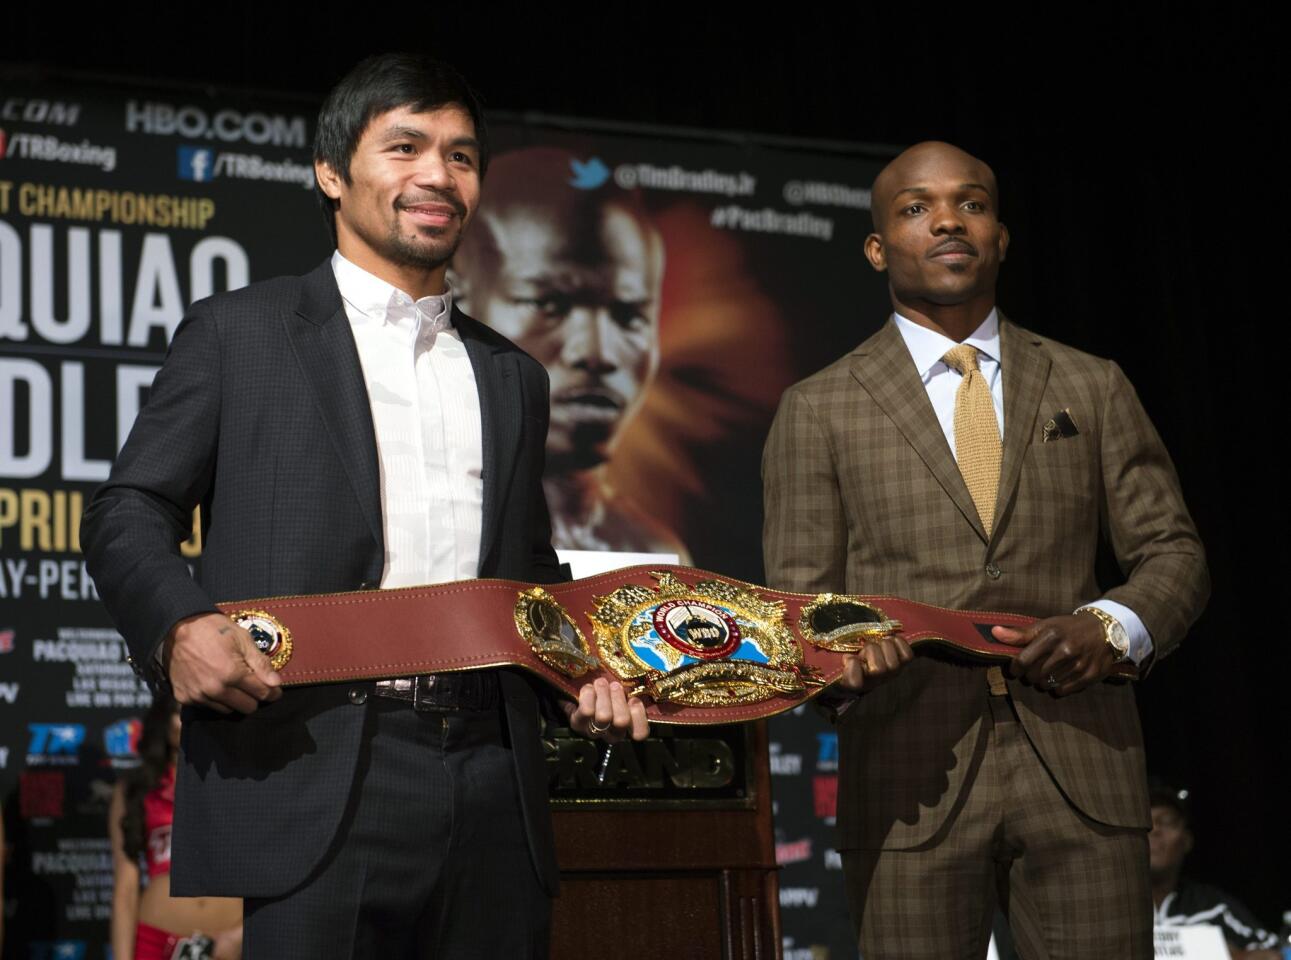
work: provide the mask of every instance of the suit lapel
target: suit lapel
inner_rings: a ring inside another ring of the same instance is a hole
[[[305,278],[301,297],[295,313],[285,317],[286,332],[303,374],[310,386],[323,422],[357,496],[376,542],[384,555],[384,545],[378,458],[369,400],[358,354],[335,280],[330,261],[326,261]]]
[[[482,436],[483,496],[480,560],[481,573],[488,569],[487,561],[499,533],[503,506],[506,502],[516,464],[524,414],[523,397],[517,360],[514,353],[501,349],[501,343],[476,321],[453,308],[453,323],[461,335],[473,368],[480,403]]]
[[[1004,394],[1004,431],[1001,476],[995,515],[997,519],[992,540],[998,539],[1000,530],[1007,522],[1008,508],[1017,491],[1023,460],[1033,439],[1036,417],[1046,384],[1051,364],[1048,354],[1039,347],[1040,338],[1014,325],[1001,316],[1000,331],[1001,353],[1001,370]]]
[[[896,426],[983,541],[987,539],[975,506],[963,480],[914,363],[894,321],[889,322],[854,352],[850,368],[853,377]]]

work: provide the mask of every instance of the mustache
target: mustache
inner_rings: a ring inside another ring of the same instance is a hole
[[[435,191],[428,191],[426,195],[418,196],[401,196],[396,201],[396,208],[404,209],[430,203],[442,204],[450,207],[460,217],[464,217],[467,211],[465,206],[460,199],[451,194]]]

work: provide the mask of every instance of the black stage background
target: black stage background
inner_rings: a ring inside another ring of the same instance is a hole
[[[237,0],[217,7],[188,7],[183,26],[160,10],[57,20],[37,4],[12,5],[0,33],[0,60],[52,73],[85,72],[319,95],[359,56],[386,49],[423,48],[457,63],[495,108],[713,131],[747,131],[764,142],[777,136],[900,145],[927,138],[948,139],[989,161],[998,173],[1013,241],[999,299],[1005,311],[1034,329],[1122,363],[1172,452],[1209,554],[1214,590],[1210,606],[1180,654],[1162,663],[1139,692],[1151,768],[1192,790],[1198,845],[1189,862],[1194,874],[1232,889],[1270,923],[1290,904],[1284,784],[1277,772],[1288,729],[1284,682],[1290,665],[1279,605],[1285,585],[1284,391],[1277,389],[1288,341],[1282,288],[1287,173],[1277,166],[1286,102],[1272,91],[1286,83],[1268,23],[1241,8],[1154,4],[1098,16],[1078,7],[1038,20],[995,21],[960,6],[939,23],[927,8],[920,22],[904,22],[872,10],[844,15],[797,7],[770,23],[750,25],[751,8],[733,12],[649,8],[509,12],[498,5],[472,13],[433,9],[361,16],[354,8],[280,12]]]

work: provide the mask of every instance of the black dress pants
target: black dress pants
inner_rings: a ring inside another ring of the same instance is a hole
[[[512,756],[504,731],[501,706],[487,711],[417,712],[406,702],[373,697],[368,700],[363,750],[354,790],[338,836],[319,867],[301,887],[280,898],[245,901],[244,956],[250,960],[301,958],[433,958],[437,960],[540,960],[547,957],[551,901],[538,881],[529,853]]]

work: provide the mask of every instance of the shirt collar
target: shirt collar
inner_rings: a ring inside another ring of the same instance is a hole
[[[946,352],[959,344],[940,333],[922,326],[896,313],[894,315],[897,327],[915,364],[921,378],[927,381],[934,366],[939,363]],[[993,307],[986,319],[962,342],[976,347],[982,357],[1000,363],[1000,342],[998,313]]]
[[[451,318],[453,291],[446,285],[444,294],[427,296],[415,301],[411,296],[348,260],[338,250],[333,253],[332,266],[341,297],[352,310],[351,319],[356,319],[354,313],[366,321],[395,325],[406,319],[410,319],[414,337],[423,330],[432,332],[451,327]]]

